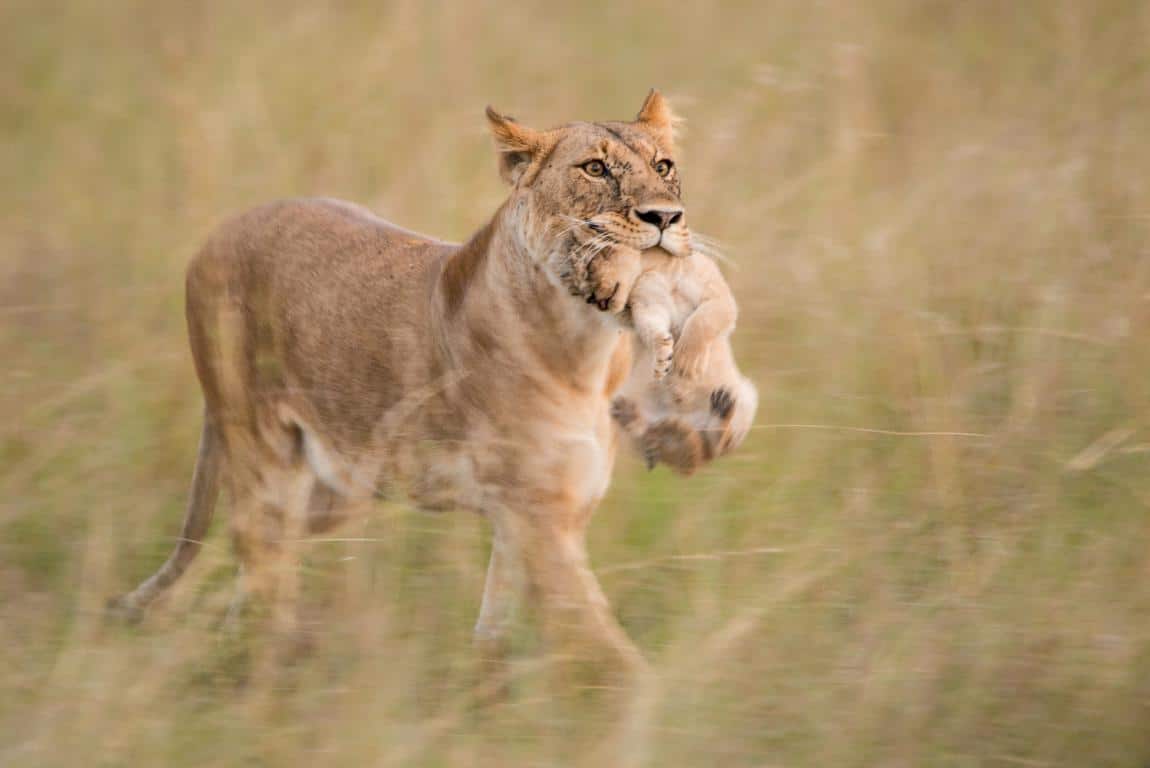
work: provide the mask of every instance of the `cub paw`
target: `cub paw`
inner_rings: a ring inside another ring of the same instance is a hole
[[[730,390],[724,388],[720,388],[713,391],[710,396],[710,408],[719,418],[725,421],[729,418],[733,410],[735,403],[735,399]]]
[[[666,419],[655,424],[644,432],[641,441],[641,447],[649,469],[654,467],[656,463],[662,462],[678,474],[686,476],[692,474],[707,458],[702,438],[697,431],[677,419]]]
[[[644,441],[641,446],[645,466],[648,471],[653,470],[658,463],[659,459],[659,454],[657,446]]]
[[[610,413],[613,419],[622,427],[627,427],[636,421],[639,417],[638,405],[628,397],[618,396],[612,402],[610,408]]]
[[[663,379],[671,370],[675,357],[673,336],[668,333],[657,338],[652,345],[652,351],[654,360],[653,375],[655,379]]]
[[[608,246],[593,256],[587,265],[587,275],[589,290],[587,302],[596,305],[600,310],[618,314],[625,308],[633,286],[639,274],[641,266],[639,252],[633,249],[621,246]]]

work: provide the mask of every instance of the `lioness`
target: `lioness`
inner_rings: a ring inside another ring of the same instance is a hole
[[[325,530],[345,518],[350,505],[371,495],[405,493],[422,506],[475,509],[493,522],[494,542],[475,638],[485,656],[499,657],[518,594],[531,594],[551,636],[572,638],[626,675],[643,669],[642,658],[613,617],[588,563],[583,531],[608,485],[617,446],[608,404],[630,371],[630,343],[616,315],[627,305],[607,257],[597,258],[606,242],[685,255],[690,247],[674,156],[672,112],[658,92],[652,91],[633,122],[572,123],[547,131],[532,130],[489,108],[487,114],[510,195],[488,223],[463,245],[451,244],[401,229],[352,204],[331,200],[294,200],[258,207],[223,225],[192,260],[187,273],[186,309],[191,347],[206,403],[191,496],[179,544],[158,572],[117,603],[122,612],[138,614],[181,575],[196,554],[211,520],[221,480],[233,500],[231,527],[244,592],[270,601],[277,624],[290,627],[298,586],[296,542],[305,534]]]

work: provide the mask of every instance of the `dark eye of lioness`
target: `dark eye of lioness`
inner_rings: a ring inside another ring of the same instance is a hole
[[[663,159],[654,164],[654,168],[659,176],[666,177],[670,172],[674,164],[669,159]]]
[[[607,170],[605,164],[600,160],[591,160],[581,165],[581,169],[588,175],[595,178],[599,178],[607,175]]]

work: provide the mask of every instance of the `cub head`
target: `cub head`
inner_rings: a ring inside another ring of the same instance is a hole
[[[675,117],[661,94],[652,89],[633,122],[572,123],[546,131],[533,130],[488,107],[487,115],[498,151],[501,176],[513,187],[511,202],[522,240],[534,253],[548,253],[575,243],[590,248],[615,242],[639,250],[660,247],[672,255],[687,256],[690,250],[690,234],[685,223],[674,144]]]

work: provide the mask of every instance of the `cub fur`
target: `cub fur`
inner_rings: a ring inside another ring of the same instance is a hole
[[[729,341],[737,319],[737,306],[729,288],[713,260],[695,249],[680,257],[658,247],[640,253],[621,246],[599,265],[604,272],[610,264],[622,284],[634,283],[629,294],[629,317],[642,347],[636,370],[612,405],[613,417],[639,445],[650,468],[661,461],[680,474],[690,474],[700,465],[732,450],[742,442],[753,420],[757,405],[757,389],[737,368]]]

